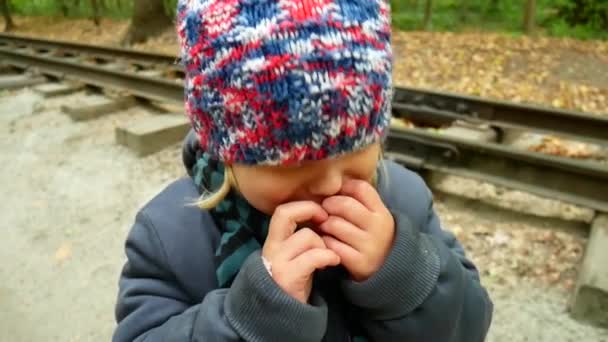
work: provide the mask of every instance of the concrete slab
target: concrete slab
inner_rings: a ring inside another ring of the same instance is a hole
[[[45,98],[47,98],[64,95],[70,94],[77,91],[81,90],[82,86],[66,84],[58,83],[51,83],[47,84],[44,84],[34,87],[34,90],[40,94]]]
[[[492,128],[487,125],[472,124],[465,122],[457,121],[446,129],[440,131],[442,135],[452,137],[482,142],[497,142],[497,133]]]
[[[414,127],[412,123],[403,119],[394,117],[391,117],[391,119],[390,124],[391,128],[402,129],[412,128]]]
[[[0,76],[0,90],[5,90],[22,88],[41,84],[45,83],[49,80],[42,76],[38,76],[26,75],[20,74],[22,75],[10,75]]]
[[[82,58],[78,56],[74,56],[70,57],[62,57],[60,58],[64,61],[75,63],[82,63]]]
[[[185,110],[184,105],[183,103],[170,103],[166,102],[150,101],[151,106],[155,109],[164,113],[180,113],[180,112],[185,114]]]
[[[163,72],[158,70],[145,70],[137,72],[138,75],[146,77],[154,78],[158,78],[163,76]]]
[[[61,106],[61,110],[75,121],[81,121],[94,119],[107,114],[129,108],[135,105],[136,103],[135,99],[131,97],[126,97],[114,99],[98,96],[93,96],[83,99],[81,102],[69,105]]]
[[[552,199],[545,198],[528,193],[503,187],[472,179],[456,176],[434,171],[427,176],[427,181],[430,187],[435,190],[443,193],[475,200],[497,207],[518,212],[529,214],[541,217],[549,217],[563,220],[590,223],[593,221],[596,212],[592,209],[578,206]]]
[[[128,68],[128,66],[123,63],[119,63],[111,63],[107,64],[99,65],[100,66],[107,69],[115,71],[127,70]]]
[[[608,247],[608,214],[602,213],[594,221],[592,225],[591,232],[588,242],[574,295],[571,300],[570,309],[572,316],[576,319],[585,321],[591,324],[608,328]]]
[[[183,114],[163,114],[161,115],[154,115],[147,119],[130,124],[117,127],[115,133],[117,143],[127,147],[134,151],[139,156],[145,156],[158,151],[168,146],[183,140],[190,128],[190,122]]]

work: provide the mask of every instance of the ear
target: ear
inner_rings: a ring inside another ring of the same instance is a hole
[[[232,165],[231,164],[229,165],[225,165],[224,172],[224,177],[230,188],[236,190],[234,191],[240,192],[237,180],[234,173]]]

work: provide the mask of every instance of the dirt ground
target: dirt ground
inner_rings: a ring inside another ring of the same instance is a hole
[[[44,101],[30,90],[0,93],[0,183],[0,194],[5,200],[0,203],[4,236],[0,243],[0,258],[7,261],[0,265],[0,341],[108,341],[114,328],[113,311],[117,290],[117,278],[124,261],[123,244],[137,209],[168,183],[184,174],[181,164],[179,145],[172,146],[154,155],[141,159],[114,142],[114,128],[120,122],[144,119],[140,110],[130,110],[87,122],[75,123],[59,111],[59,105],[76,101],[82,94]],[[473,202],[437,196],[436,207],[445,227],[455,232],[481,270],[484,284],[489,288],[496,306],[494,320],[488,342],[534,341],[608,341],[608,331],[584,325],[569,318],[565,309],[585,242],[585,233],[580,226],[493,209]]]
[[[29,90],[15,94],[4,94],[0,99],[0,175],[2,203],[0,209],[3,219],[3,237],[0,249],[0,259],[7,261],[0,266],[0,307],[0,341],[108,341],[112,327],[112,308],[116,290],[116,282],[123,256],[122,245],[136,209],[146,199],[156,193],[163,184],[177,176],[176,167],[170,169],[158,164],[158,157],[139,160],[126,150],[115,146],[113,130],[117,122],[132,119],[134,113],[126,112],[89,123],[77,124],[58,112],[59,103],[67,103],[65,99],[44,102]],[[174,150],[162,153],[176,158]]]

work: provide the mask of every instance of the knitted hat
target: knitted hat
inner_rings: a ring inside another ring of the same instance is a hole
[[[325,159],[358,150],[385,138],[390,120],[392,93],[392,57],[389,0],[179,0],[177,21],[182,60],[186,72],[185,89],[186,110],[203,149],[222,162],[255,165],[287,165],[301,161]]]

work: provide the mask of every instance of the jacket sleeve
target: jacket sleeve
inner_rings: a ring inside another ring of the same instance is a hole
[[[412,223],[409,218],[401,212],[393,211],[396,227],[396,235],[394,245],[382,268],[371,278],[364,282],[358,283],[348,280],[344,282],[344,291],[351,302],[360,308],[361,323],[368,334],[375,341],[432,341],[455,342],[484,342],[492,317],[493,305],[485,289],[481,286],[478,272],[472,262],[466,258],[463,248],[453,235],[440,227],[439,219],[432,207],[432,198],[428,190],[427,204],[428,212],[424,223],[419,227]]]
[[[319,342],[326,330],[327,306],[319,296],[312,297],[310,305],[302,304],[282,291],[267,273],[258,251],[250,255],[242,267],[232,286],[228,289],[216,289],[208,292],[201,303],[193,303],[182,289],[168,265],[168,259],[158,235],[144,213],[140,213],[127,239],[126,246],[127,261],[120,278],[118,300],[115,313],[118,324],[113,335],[113,342],[141,341],[151,342],[192,341],[276,341],[284,339],[305,342]],[[214,270],[201,270],[201,277],[215,276]]]

